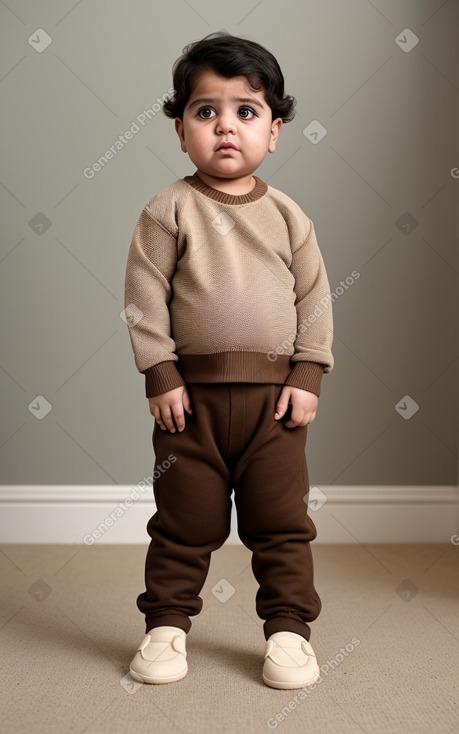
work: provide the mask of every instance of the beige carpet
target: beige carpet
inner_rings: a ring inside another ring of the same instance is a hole
[[[225,546],[214,554],[203,593],[204,605],[188,636],[189,673],[182,681],[158,687],[135,683],[127,673],[129,662],[144,633],[143,619],[134,603],[143,586],[143,568],[146,546],[50,546],[5,545],[0,547],[1,598],[0,633],[2,692],[0,727],[2,734],[45,732],[49,734],[114,734],[124,732],[172,734],[243,733],[374,734],[459,734],[459,546],[449,545],[314,545],[316,585],[323,602],[323,612],[313,624],[312,642],[322,669],[322,680],[307,695],[294,691],[279,691],[266,687],[261,680],[264,639],[253,601],[257,587],[250,566],[250,552],[243,547]]]

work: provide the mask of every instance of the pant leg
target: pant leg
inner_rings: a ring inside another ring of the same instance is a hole
[[[185,414],[185,429],[181,432],[162,431],[155,422],[153,437],[155,454],[154,493],[157,510],[146,526],[151,539],[146,558],[145,573],[146,591],[137,597],[137,606],[145,616],[147,632],[154,627],[165,625],[176,626],[188,632],[191,626],[189,616],[198,614],[202,608],[202,600],[199,595],[208,573],[211,553],[223,544],[230,532],[232,486],[229,471],[223,456],[227,441],[228,422],[227,417],[228,395],[227,386],[219,384],[189,384],[187,388],[193,407],[193,415]],[[157,470],[164,462],[171,465],[162,473]],[[171,462],[171,454],[176,460]]]
[[[252,568],[259,585],[256,600],[257,615],[264,620],[264,632],[266,639],[275,632],[284,630],[299,633],[309,641],[310,635],[309,623],[320,614],[321,602],[313,582],[313,565],[310,543],[316,536],[316,529],[307,511],[305,496],[309,490],[309,480],[305,454],[307,427],[286,428],[284,424],[290,419],[288,414],[279,421],[274,420],[275,407],[282,387],[278,385],[266,385],[262,400],[259,392],[248,391],[245,405],[247,442],[234,467],[234,480],[235,500],[238,516],[238,534],[242,541],[252,552]],[[257,412],[259,416],[257,426],[250,428],[249,417]]]

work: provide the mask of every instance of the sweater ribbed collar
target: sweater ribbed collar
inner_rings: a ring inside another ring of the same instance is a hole
[[[203,182],[196,171],[192,176],[185,176],[183,180],[195,189],[210,198],[224,204],[243,204],[255,201],[262,197],[266,192],[268,188],[267,184],[254,174],[255,184],[254,188],[248,193],[240,195],[232,195],[209,186]]]

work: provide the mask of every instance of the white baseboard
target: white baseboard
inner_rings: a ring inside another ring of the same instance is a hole
[[[0,543],[99,544],[146,544],[150,541],[146,531],[147,520],[155,511],[152,487],[143,482],[136,486],[0,486]],[[324,486],[311,488],[310,513],[318,532],[316,543],[445,543],[459,536],[459,487],[449,486]],[[233,503],[232,531],[227,543],[240,545]]]

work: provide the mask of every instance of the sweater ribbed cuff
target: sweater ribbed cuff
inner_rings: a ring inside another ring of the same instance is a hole
[[[176,367],[175,361],[171,360],[160,363],[143,371],[145,378],[145,389],[146,397],[149,398],[169,391],[186,384]]]
[[[324,371],[324,366],[319,363],[305,361],[295,362],[289,375],[284,384],[299,388],[313,393],[320,397],[321,383]]]

